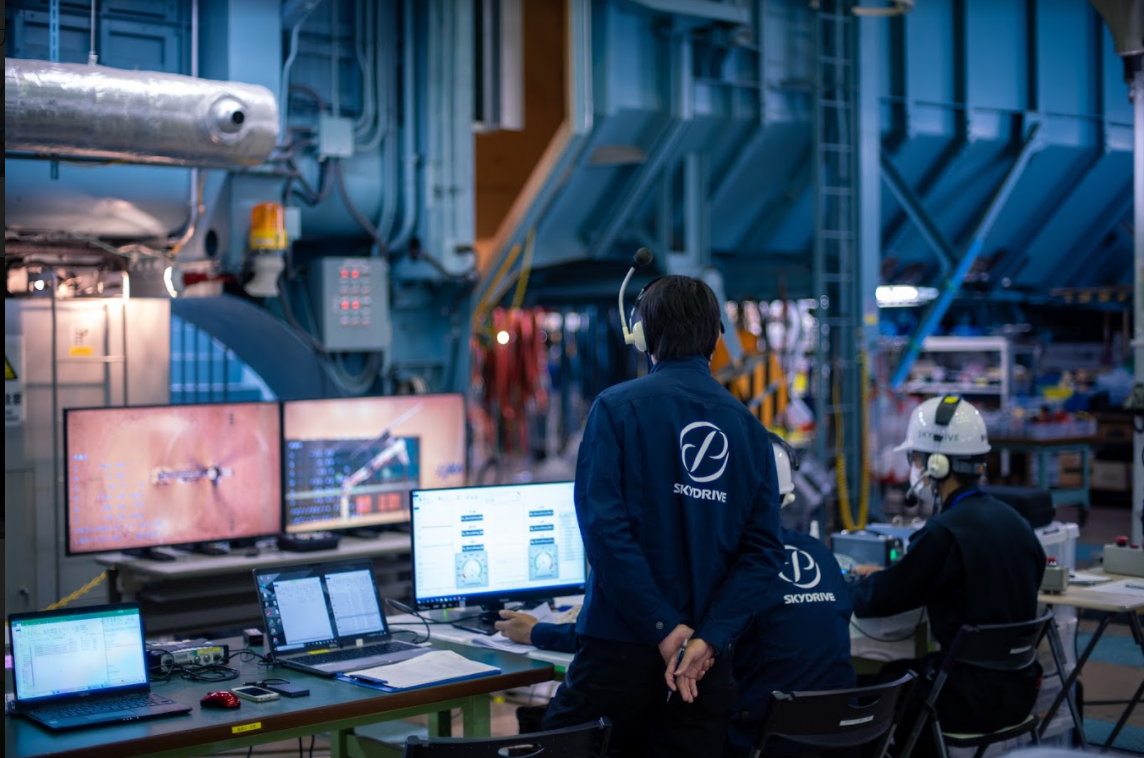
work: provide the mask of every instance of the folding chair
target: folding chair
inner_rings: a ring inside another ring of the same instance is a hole
[[[957,747],[977,747],[973,758],[981,758],[988,746],[1031,733],[1034,744],[1040,744],[1037,715],[1031,713],[1019,723],[988,733],[955,733],[942,731],[936,708],[936,703],[953,667],[958,664],[992,671],[1011,672],[1021,671],[1035,664],[1037,657],[1037,649],[1053,618],[1053,612],[1049,611],[1033,621],[999,625],[962,626],[945,656],[919,716],[901,753],[901,758],[909,758],[928,720],[932,729],[934,740],[941,758],[948,758],[947,744]]]
[[[856,747],[877,742],[877,748],[870,758],[883,758],[906,702],[906,696],[916,676],[912,671],[896,680],[882,685],[841,690],[794,692],[774,692],[751,752],[751,758],[758,758],[773,737],[785,740],[782,752],[789,755],[792,747],[805,747],[807,754],[815,754],[824,750]]]
[[[482,738],[432,738],[427,741],[412,735],[406,740],[403,758],[530,758],[537,755],[546,758],[606,758],[612,723],[606,717],[596,721],[561,729],[504,737]]]

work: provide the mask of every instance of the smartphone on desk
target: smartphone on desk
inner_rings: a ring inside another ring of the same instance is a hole
[[[279,694],[263,687],[255,686],[244,686],[231,689],[231,692],[240,698],[256,702],[265,702],[279,699]]]

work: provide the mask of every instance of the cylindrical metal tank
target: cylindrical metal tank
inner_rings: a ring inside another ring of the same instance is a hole
[[[5,150],[118,160],[135,163],[216,166],[239,165],[254,166],[265,162],[277,142],[279,126],[278,101],[266,87],[242,83],[215,81],[157,72],[133,71],[91,65],[50,63],[45,61],[5,58]]]

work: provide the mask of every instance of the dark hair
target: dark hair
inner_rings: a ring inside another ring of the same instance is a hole
[[[720,335],[721,323],[720,307],[714,292],[704,281],[693,277],[673,275],[655,280],[642,292],[637,305],[649,352],[658,360],[674,360],[694,356],[709,358],[713,353]]]

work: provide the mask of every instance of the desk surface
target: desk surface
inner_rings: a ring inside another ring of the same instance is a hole
[[[1144,594],[1137,596],[1122,594],[1102,593],[1100,589],[1102,584],[1088,586],[1070,585],[1064,594],[1042,593],[1038,595],[1039,602],[1049,605],[1057,605],[1113,613],[1144,612]],[[1136,580],[1144,585],[1144,578],[1107,574],[1100,569],[1093,569],[1083,572],[1108,576],[1110,581],[1126,580]]]
[[[104,567],[127,571],[153,579],[189,578],[225,574],[259,568],[282,566],[408,552],[411,548],[410,535],[403,533],[382,533],[377,539],[343,537],[337,549],[306,552],[288,552],[275,549],[263,550],[258,556],[248,557],[241,550],[228,555],[214,556],[189,553],[181,554],[175,561],[157,561],[114,553],[98,556],[95,561]]]
[[[501,674],[399,693],[387,693],[279,667],[268,668],[259,664],[231,662],[241,673],[238,679],[220,683],[190,682],[175,678],[169,683],[155,682],[152,690],[175,701],[194,706],[191,714],[140,722],[59,733],[53,733],[19,717],[7,716],[4,755],[8,758],[51,756],[74,758],[117,758],[188,750],[202,746],[201,755],[229,747],[220,743],[238,738],[264,735],[267,741],[379,722],[398,711],[434,704],[552,680],[554,673],[552,665],[524,657],[436,642],[433,647],[458,650],[469,658],[499,667]],[[246,702],[236,710],[203,710],[198,702],[207,692],[241,686],[243,682],[280,676],[310,689],[310,696],[280,699],[265,703]],[[6,672],[6,689],[11,690],[11,671]]]

